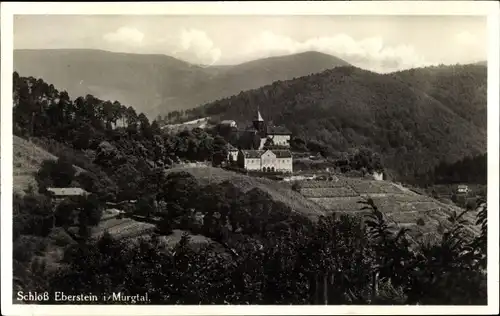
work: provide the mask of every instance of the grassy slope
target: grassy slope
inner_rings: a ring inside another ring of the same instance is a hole
[[[43,161],[49,159],[56,161],[57,157],[48,152],[29,141],[14,135],[13,138],[13,192],[23,194],[31,185],[37,192],[37,184],[35,178],[35,174],[39,169]],[[83,172],[84,170],[78,167],[75,167],[78,172]]]
[[[24,76],[40,77],[67,92],[73,97],[91,94],[106,100],[117,100],[128,106],[132,106],[139,112],[144,112],[153,118],[157,113],[164,114],[173,110],[192,108],[201,104],[237,94],[241,91],[259,87],[277,80],[286,80],[342,65],[349,65],[344,61],[332,56],[313,52],[265,59],[232,66],[200,67],[163,55],[147,55],[116,53],[94,50],[15,50],[14,55],[14,69]]]
[[[277,201],[283,202],[296,211],[310,218],[316,218],[321,215],[325,215],[325,210],[320,206],[310,201],[300,194],[291,190],[287,185],[273,181],[268,179],[251,177],[218,168],[208,167],[178,167],[169,170],[168,172],[174,172],[187,171],[197,178],[200,182],[205,184],[212,183],[220,183],[228,180],[244,192],[247,192],[254,188],[260,189],[268,193]]]

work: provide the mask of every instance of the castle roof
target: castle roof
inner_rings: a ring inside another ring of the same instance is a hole
[[[271,150],[276,156],[278,158],[291,158],[292,156],[292,154],[290,150]]]
[[[236,125],[236,121],[234,120],[224,120],[219,123],[221,125]]]
[[[253,159],[258,158],[260,158],[265,152],[269,151],[273,153],[276,157],[277,158],[291,158],[292,154],[290,150],[242,150],[242,152],[245,158]]]
[[[282,126],[267,126],[266,130],[266,134],[271,135],[290,135],[292,134],[286,127]]]
[[[262,121],[264,121],[261,115],[259,109],[257,112],[257,115],[254,121],[264,122]]]
[[[242,152],[245,158],[260,158],[265,151],[263,150],[242,150]]]
[[[55,196],[79,196],[88,194],[89,193],[80,188],[47,188],[48,193],[49,192]]]
[[[237,151],[238,149],[231,144],[229,143],[227,143],[226,146],[227,150],[230,151]]]

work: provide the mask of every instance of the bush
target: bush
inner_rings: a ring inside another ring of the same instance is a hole
[[[53,185],[57,187],[66,187],[70,185],[74,178],[76,173],[76,170],[66,157],[61,157],[56,161],[49,159],[43,161],[40,170],[37,172],[36,179],[40,188],[46,187],[50,185]]]
[[[45,250],[47,246],[47,240],[44,238],[35,236],[27,235],[23,235],[14,242],[13,247],[13,258],[21,262],[29,262],[34,255],[41,255]]]
[[[173,224],[171,220],[167,218],[163,218],[157,226],[157,232],[161,235],[168,235],[172,234],[173,230]]]
[[[76,243],[66,231],[62,228],[57,228],[53,229],[49,236],[49,238],[56,246],[63,247],[74,244]]]
[[[423,218],[419,218],[416,223],[417,223],[417,225],[421,226],[425,226],[425,222]]]
[[[302,184],[299,183],[301,182],[295,181],[292,185],[292,190],[294,190],[296,192],[300,192],[300,191],[302,188]]]
[[[473,210],[477,208],[477,203],[475,199],[469,199],[466,204],[466,209],[469,210]]]

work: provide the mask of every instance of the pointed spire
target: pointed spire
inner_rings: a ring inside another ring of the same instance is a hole
[[[264,121],[260,113],[259,108],[258,106],[257,113],[256,121],[262,122]]]

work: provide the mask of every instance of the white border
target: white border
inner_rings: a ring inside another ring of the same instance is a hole
[[[139,3],[1,3],[1,95],[2,99],[1,119],[1,164],[2,168],[1,187],[1,217],[2,275],[1,290],[2,315],[68,315],[70,310],[72,315],[86,315],[90,314],[105,315],[156,315],[160,314],[179,315],[290,315],[381,314],[492,314],[498,313],[499,279],[498,273],[499,263],[498,252],[499,194],[499,92],[499,37],[499,4],[494,1],[348,1],[342,2],[257,2]],[[477,15],[488,16],[489,41],[488,68],[488,185],[489,222],[488,243],[488,306],[406,306],[402,307],[382,306],[104,306],[46,306],[12,305],[12,212],[6,211],[12,208],[12,90],[13,14],[83,14],[101,15],[112,14],[135,15],[317,15]]]

